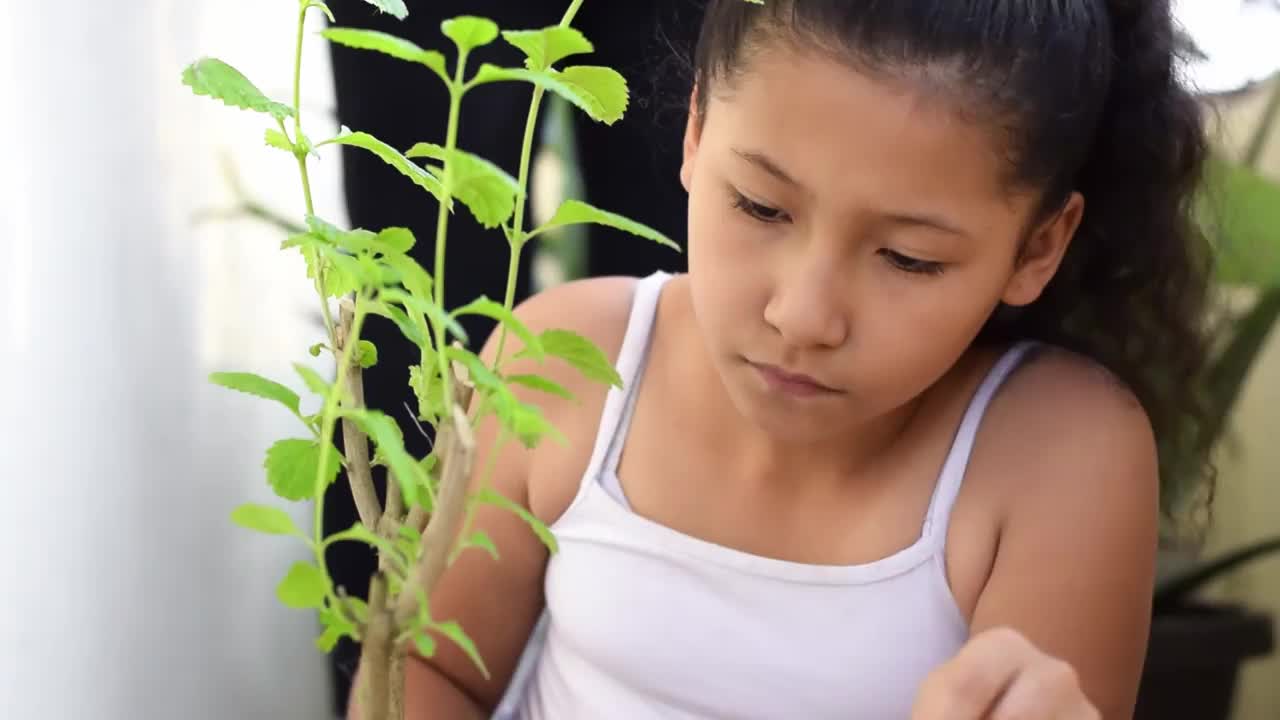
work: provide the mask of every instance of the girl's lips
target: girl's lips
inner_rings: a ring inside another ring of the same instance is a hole
[[[802,374],[790,372],[778,367],[765,364],[749,363],[771,388],[793,395],[806,397],[827,394],[834,394],[840,391],[823,384],[815,378]]]

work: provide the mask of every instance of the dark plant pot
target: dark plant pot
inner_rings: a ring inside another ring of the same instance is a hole
[[[1148,652],[1134,720],[1228,720],[1232,710],[1239,668],[1249,659],[1269,654],[1274,647],[1273,620],[1268,615],[1233,605],[1187,604],[1153,616]]]

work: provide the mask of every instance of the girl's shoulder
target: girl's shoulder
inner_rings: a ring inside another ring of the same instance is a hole
[[[525,494],[531,512],[550,525],[572,501],[594,446],[596,432],[610,386],[603,381],[589,376],[563,358],[549,355],[543,360],[524,357],[502,362],[504,377],[538,376],[555,384],[551,387],[538,383],[509,383],[517,400],[535,405],[566,442],[544,441],[523,458]],[[549,330],[568,331],[586,340],[600,350],[611,366],[616,366],[632,310],[632,303],[639,280],[633,277],[609,276],[569,281],[537,293],[514,308],[515,315],[535,336]],[[485,360],[491,362],[495,340],[491,337],[485,348]],[[545,392],[540,386],[557,388],[557,392]],[[508,337],[508,347],[520,342]]]

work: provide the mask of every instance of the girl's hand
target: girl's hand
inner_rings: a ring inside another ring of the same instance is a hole
[[[1101,716],[1082,691],[1077,675],[1070,665],[1039,650],[1022,635],[1012,630],[1000,628],[983,632],[973,637],[953,659],[936,669],[923,683],[917,696],[911,720],[1100,720]]]

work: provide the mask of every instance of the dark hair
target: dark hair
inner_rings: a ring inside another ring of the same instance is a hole
[[[999,128],[1013,184],[1040,192],[1042,214],[1057,211],[1073,190],[1086,197],[1085,215],[1060,269],[1041,297],[1026,308],[1000,308],[987,323],[980,340],[1039,339],[1095,358],[1128,385],[1144,405],[1162,449],[1162,494],[1167,511],[1187,488],[1170,486],[1174,477],[1211,476],[1199,389],[1208,350],[1204,313],[1209,287],[1208,246],[1191,213],[1206,154],[1205,124],[1195,100],[1178,80],[1179,43],[1168,0],[767,0],[763,6],[739,0],[709,0],[692,67],[701,115],[716,84],[731,83],[755,51],[779,40],[816,47],[860,70],[927,83],[929,90],[956,95],[957,107]]]

